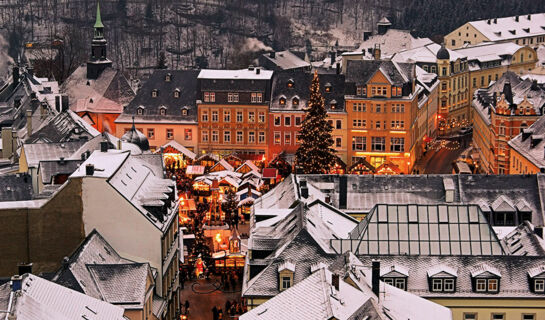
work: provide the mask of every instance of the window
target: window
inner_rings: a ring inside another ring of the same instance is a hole
[[[505,314],[492,314],[492,320],[504,320],[505,318]]]
[[[537,315],[533,314],[523,314],[522,320],[535,320],[535,316]]]
[[[228,102],[239,102],[239,94],[237,93],[228,93]]]
[[[154,99],[155,98],[158,96],[158,91],[159,90],[156,89],[152,90],[151,95]]]
[[[242,144],[244,142],[244,138],[243,133],[242,131],[237,131],[236,134],[236,142],[240,144]]]
[[[330,93],[332,90],[331,84],[327,83],[325,86],[325,91],[326,93]]]
[[[436,73],[437,68],[436,67],[435,65],[432,65],[430,71],[431,69],[431,73]]]
[[[444,67],[442,69],[442,76],[446,76],[447,74],[447,69],[448,68]]]
[[[166,137],[168,140],[172,140],[173,138],[173,129],[166,129]]]
[[[376,104],[375,107],[375,111],[376,113],[380,113],[381,111],[381,106],[380,104]]]
[[[180,96],[180,92],[177,88],[174,92],[174,98],[179,98]]]
[[[229,111],[224,111],[224,122],[230,122],[231,118],[231,112]]]
[[[455,280],[453,279],[444,279],[443,282],[444,283],[443,290],[446,292],[454,292],[455,290]]]
[[[358,128],[365,128],[366,126],[366,120],[358,119],[354,119],[353,122],[353,127]]]
[[[224,143],[230,143],[231,141],[231,132],[229,131],[224,131],[224,135],[223,140]]]
[[[258,134],[258,143],[261,143],[259,144],[265,143],[265,132],[261,131]]]
[[[444,81],[442,83],[442,90],[445,91],[447,90],[447,83],[448,82]]]
[[[287,132],[285,133],[284,134],[284,144],[287,145],[291,145],[291,133]]]
[[[192,129],[184,129],[184,139],[187,140],[192,140]]]
[[[202,135],[201,138],[202,142],[208,142],[209,140],[208,131],[202,131]]]
[[[182,110],[182,116],[187,116],[187,112],[188,110],[184,108]]]
[[[299,105],[299,99],[297,98],[293,98],[292,101],[292,105],[295,106]]]
[[[477,314],[475,313],[464,313],[463,320],[477,320]]]
[[[255,143],[255,133],[254,131],[250,131],[249,133],[248,131],[248,143],[250,144]]]
[[[255,121],[255,112],[251,111],[249,112],[248,113],[248,119],[249,123],[254,123]]]
[[[208,111],[202,111],[201,116],[202,123],[203,122],[208,122]]]
[[[219,142],[219,132],[217,131],[212,131],[211,138],[213,143],[214,142]]]
[[[291,126],[291,116],[285,116],[284,119],[284,126],[289,127]]]
[[[295,133],[295,142],[296,144],[300,144],[301,140],[301,135],[299,133]]]
[[[243,122],[243,112],[241,111],[237,111],[236,116],[236,122],[241,123],[239,122]]]
[[[153,140],[155,135],[154,133],[154,129],[152,128],[148,129],[147,130],[147,135],[148,139]]]
[[[137,115],[143,115],[144,109],[143,107],[139,107],[137,110]]]
[[[499,291],[499,280],[497,279],[476,279],[476,292],[489,292],[494,293]]]
[[[295,116],[295,126],[300,127],[302,123],[302,118],[299,116]]]
[[[391,138],[390,145],[390,151],[395,152],[403,152],[404,150],[404,138]]]
[[[375,123],[375,127],[376,129],[380,129],[381,127],[381,122],[380,121],[376,121]]]
[[[291,287],[291,279],[292,278],[283,276],[281,279],[281,289],[283,290],[287,289]]]
[[[251,93],[251,102],[254,103],[261,103],[262,101],[262,93]]]
[[[366,137],[359,137],[357,136],[352,138],[352,150],[355,151],[366,151]]]
[[[372,151],[385,151],[385,137],[372,137]]]
[[[456,45],[456,40],[454,39],[451,40],[451,45],[454,46]]]
[[[213,92],[204,92],[204,101],[207,102],[215,102],[215,93]]]
[[[335,140],[335,146],[338,148],[342,147],[342,138],[340,137],[336,137]]]
[[[451,278],[433,278],[431,284],[431,291],[436,292],[454,292],[455,290],[455,280]]]
[[[387,284],[391,285],[403,290],[406,290],[406,278],[383,278],[383,281]]]
[[[392,104],[392,109],[391,107],[392,113],[404,113],[405,111],[405,105],[403,104]]]
[[[162,116],[166,115],[166,108],[162,107],[160,109],[160,115]]]
[[[402,120],[392,120],[391,123],[391,128],[394,129],[403,129],[404,127],[404,121]]]
[[[212,122],[218,122],[218,111],[212,111]]]
[[[286,99],[283,97],[279,99],[279,104],[281,105],[285,105],[286,103]]]
[[[534,291],[537,292],[545,292],[545,279],[535,279],[534,282]]]
[[[354,103],[353,106],[353,111],[358,112],[365,112],[366,110],[366,104],[364,103]]]
[[[281,143],[281,133],[279,132],[274,132],[274,144],[276,145],[280,145]]]
[[[281,116],[279,115],[275,115],[274,118],[274,126],[280,126],[281,124]]]
[[[258,122],[260,123],[264,123],[265,121],[265,113],[263,112],[259,112],[258,115]]]
[[[442,292],[443,290],[443,279],[432,279],[432,291],[437,292]]]

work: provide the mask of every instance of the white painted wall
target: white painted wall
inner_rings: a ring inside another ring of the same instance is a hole
[[[84,231],[87,236],[93,229],[97,229],[102,235],[122,257],[139,262],[149,262],[152,267],[157,269],[160,275],[162,272],[161,243],[161,231],[157,228],[110,185],[104,178],[84,177],[82,184],[83,214]],[[161,296],[162,288],[162,282],[159,278],[156,282],[156,291]]]

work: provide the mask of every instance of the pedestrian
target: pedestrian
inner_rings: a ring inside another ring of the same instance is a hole
[[[216,306],[215,306],[212,308],[213,320],[218,320],[218,310]]]
[[[185,303],[185,312],[187,316],[190,312],[190,304],[188,300],[186,300]]]
[[[221,320],[223,319],[223,310],[220,308],[219,307],[218,314],[218,319]]]

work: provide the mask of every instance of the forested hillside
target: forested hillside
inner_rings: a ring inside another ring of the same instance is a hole
[[[338,39],[341,46],[354,46],[361,41],[364,31],[374,30],[377,21],[386,16],[394,23],[394,27],[413,30],[419,36],[443,35],[468,20],[508,15],[545,12],[545,0],[364,0],[101,0],[102,19],[106,27],[106,36],[109,42],[109,56],[117,66],[125,70],[152,68],[159,63],[174,68],[189,68],[194,66],[225,67],[239,67],[247,65],[260,50],[275,49],[288,49],[312,52],[314,58],[321,58]],[[25,42],[44,43],[56,38],[63,41],[67,73],[87,59],[89,46],[95,14],[96,0],[0,0],[0,25],[9,44],[9,54],[16,58]]]

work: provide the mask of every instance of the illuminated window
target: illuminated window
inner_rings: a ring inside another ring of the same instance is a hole
[[[203,122],[208,122],[208,111],[202,111],[201,116],[202,123]]]
[[[286,103],[286,99],[283,97],[279,99],[279,104],[281,105],[285,105]]]
[[[404,152],[405,141],[404,138],[391,138],[390,145],[390,151],[395,152]]]
[[[276,145],[280,145],[281,143],[281,133],[279,132],[274,132],[274,144]]]
[[[352,150],[355,151],[366,151],[366,137],[359,137],[357,136],[352,138]]]
[[[297,98],[293,98],[292,101],[292,105],[295,106],[299,105],[299,99]]]
[[[148,129],[147,130],[147,135],[148,139],[153,140],[155,136],[154,131],[154,129],[152,128]]]
[[[258,122],[260,123],[264,123],[265,121],[265,113],[263,112],[259,112],[258,115]]]
[[[287,145],[291,145],[291,133],[289,132],[285,132],[284,135],[284,144]]]
[[[385,151],[385,137],[372,137],[372,151]]]
[[[184,139],[187,141],[192,140],[192,129],[184,129]]]
[[[274,118],[274,126],[280,126],[281,124],[281,116],[279,115],[275,115]]]
[[[230,143],[231,141],[231,132],[229,131],[224,131],[224,135],[223,140],[224,143]]]
[[[209,139],[208,132],[209,131],[203,130],[201,134],[201,141],[204,142],[208,142]]]
[[[244,142],[244,138],[243,133],[242,131],[237,131],[236,134],[236,142],[240,144]]]
[[[255,121],[255,112],[251,111],[249,112],[248,113],[248,119],[249,123],[254,123]]]
[[[229,111],[224,111],[224,122],[230,122],[231,118],[231,112]]]
[[[166,139],[171,140],[172,140],[174,135],[173,134],[173,129],[166,129]]]

